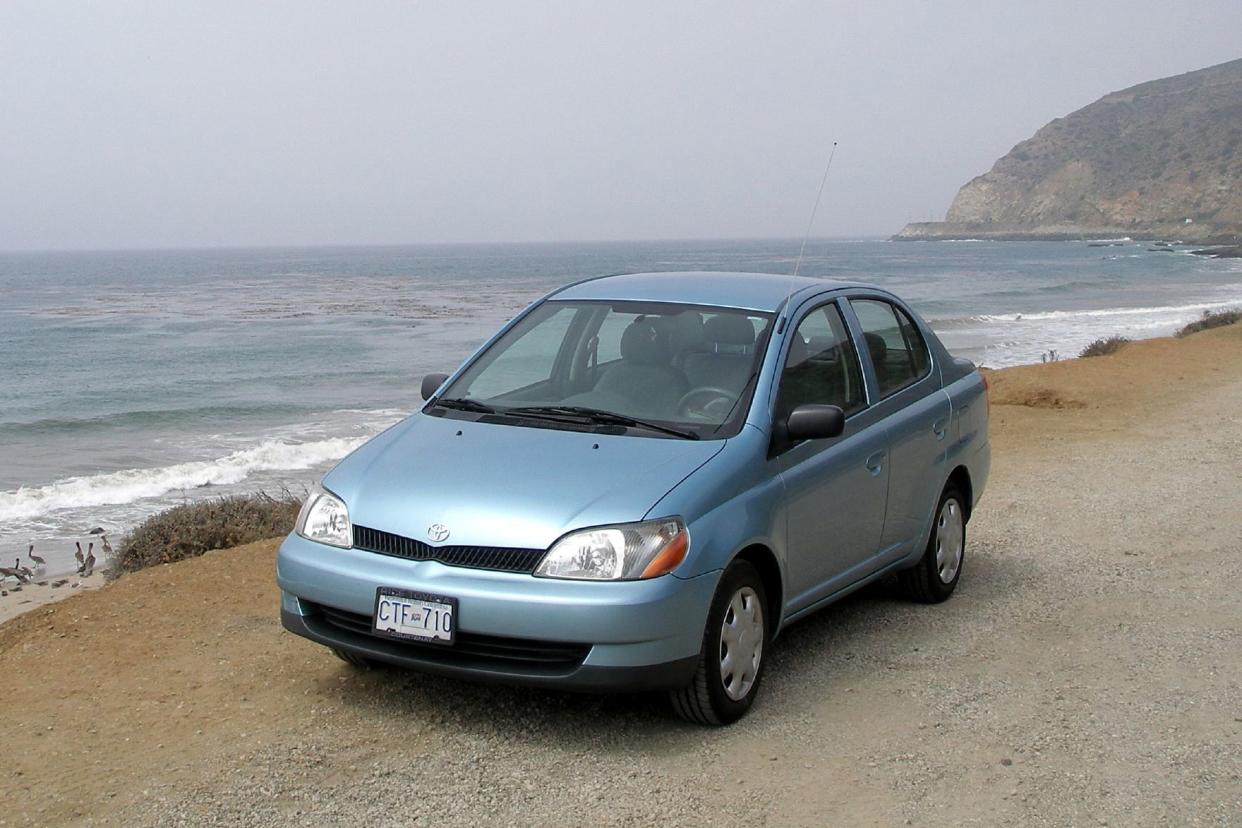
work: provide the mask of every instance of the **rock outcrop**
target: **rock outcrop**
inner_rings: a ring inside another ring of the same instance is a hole
[[[895,239],[995,238],[1014,239],[1077,239],[1087,237],[1175,238],[1206,242],[1237,242],[1242,232],[1242,64],[1240,60],[1131,87],[1111,94],[1063,118],[1057,118],[996,162],[992,169],[961,187],[943,222],[911,223]]]

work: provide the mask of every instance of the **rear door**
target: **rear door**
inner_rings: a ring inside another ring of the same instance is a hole
[[[830,300],[799,316],[787,344],[778,387],[773,421],[780,422],[794,407],[808,402],[838,405],[847,413],[845,433],[834,439],[806,441],[793,445],[771,459],[783,481],[785,492],[789,609],[797,612],[863,576],[881,540],[888,483],[887,437],[875,414],[867,408],[867,393],[859,358],[838,304]]]
[[[951,413],[950,400],[943,390],[926,342],[911,316],[896,303],[879,296],[853,296],[848,300],[864,351],[864,362],[869,363],[873,374],[877,412],[882,418],[888,437],[890,464],[886,518],[880,546],[884,562],[907,555],[921,540],[946,478],[945,462]]]

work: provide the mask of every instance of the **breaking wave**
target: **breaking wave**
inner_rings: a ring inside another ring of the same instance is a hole
[[[986,322],[1006,322],[1060,320],[1137,316],[1175,316],[1209,310],[1216,310],[1235,307],[1239,304],[1239,300],[1234,300],[1147,307],[1130,307],[1067,311],[1052,311],[1025,313],[1013,313],[975,316],[976,320]]]
[[[0,492],[0,521],[22,520],[65,509],[130,503],[139,500],[156,497],[175,491],[211,485],[229,485],[241,482],[255,472],[301,470],[339,459],[365,441],[366,437],[352,438],[333,438],[302,443],[268,441],[215,459],[185,462],[157,468],[123,470],[86,476],[70,477],[39,487],[26,487]]]

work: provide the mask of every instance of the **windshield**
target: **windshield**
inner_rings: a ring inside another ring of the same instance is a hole
[[[772,319],[771,314],[683,304],[549,300],[530,312],[474,361],[439,397],[436,413],[475,417],[491,414],[511,419],[521,416],[566,417],[606,413],[671,427],[701,438],[732,436],[745,416]],[[657,429],[644,429],[657,437]],[[630,427],[644,431],[641,423]]]

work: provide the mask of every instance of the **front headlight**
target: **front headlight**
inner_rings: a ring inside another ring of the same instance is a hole
[[[689,533],[681,519],[673,517],[643,522],[600,527],[574,532],[556,542],[537,567],[534,575],[551,578],[599,580],[630,580],[656,577],[671,571],[684,559],[689,549]]]
[[[310,492],[299,514],[295,527],[297,534],[309,540],[349,549],[352,545],[352,529],[347,508],[340,498],[318,486]]]

